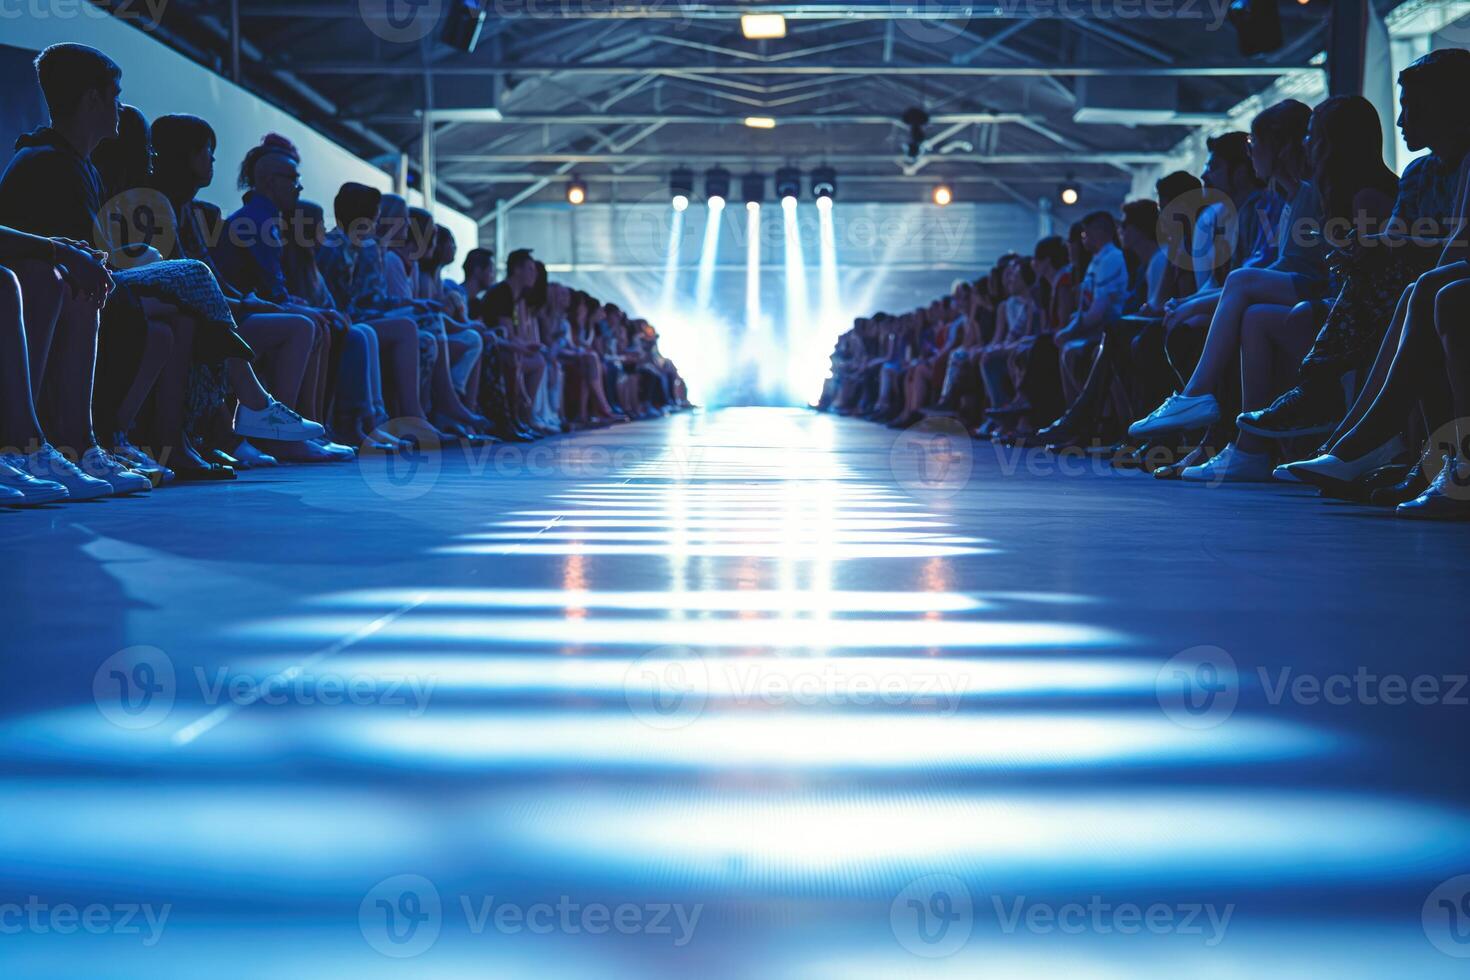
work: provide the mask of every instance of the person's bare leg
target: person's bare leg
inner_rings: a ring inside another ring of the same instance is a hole
[[[78,458],[96,444],[91,412],[100,323],[98,307],[90,302],[72,297],[68,290],[63,298],[44,375],[39,386],[39,414],[45,430],[52,439],[75,453]]]
[[[1461,452],[1466,452],[1465,441],[1470,435],[1463,427],[1470,418],[1470,330],[1465,329],[1470,322],[1470,279],[1462,279],[1442,289],[1436,297],[1436,326],[1445,355],[1445,365],[1451,396],[1451,410],[1454,417],[1462,427],[1459,433]]]
[[[1411,290],[1406,289],[1398,302],[1391,322],[1368,374],[1347,414],[1324,443],[1330,448],[1334,446],[1351,431],[1368,411],[1385,382],[1394,356],[1400,344],[1409,306]]]
[[[18,281],[25,311],[24,322],[29,362],[29,375],[33,387],[38,389],[47,367],[56,326],[66,288],[53,265],[36,261],[16,262],[11,268]]]
[[[296,409],[308,418],[317,419],[325,417],[328,367],[332,349],[332,337],[330,329],[323,324],[317,324],[315,341],[307,362],[300,398],[301,404]]]
[[[264,386],[276,399],[289,407],[294,407],[299,399],[308,361],[316,336],[316,325],[308,318],[294,314],[273,314],[249,315],[240,326],[240,332],[253,347],[262,352],[262,370],[265,374]]]
[[[1407,292],[1406,314],[1394,340],[1392,329],[1381,346],[1374,365],[1373,376],[1382,373],[1382,382],[1371,388],[1365,388],[1353,408],[1357,417],[1351,428],[1332,444],[1331,453],[1341,459],[1355,460],[1381,446],[1401,430],[1416,402],[1426,398],[1436,405],[1443,405],[1447,400],[1444,377],[1435,369],[1442,351],[1435,328],[1437,294],[1450,280],[1443,275],[1425,274]]]
[[[589,389],[593,405],[597,413],[605,417],[615,414],[606,396],[605,389],[605,376],[601,357],[595,353],[587,353],[584,358],[589,380]]]
[[[521,355],[520,362],[522,404],[519,406],[522,424],[531,425],[534,420],[533,402],[545,373],[545,361],[538,355]]]
[[[405,318],[387,318],[367,322],[378,336],[382,360],[385,388],[392,386],[391,411],[397,417],[425,418],[418,391],[418,332],[415,322]]]
[[[22,453],[36,450],[44,439],[35,411],[30,378],[25,319],[20,281],[10,269],[0,266],[0,451]]]
[[[1183,396],[1192,397],[1215,393],[1225,374],[1239,357],[1241,323],[1249,307],[1260,304],[1292,306],[1300,299],[1289,275],[1262,269],[1238,269],[1229,275],[1209,327],[1200,360],[1182,392]]]
[[[1242,320],[1240,338],[1241,382],[1241,411],[1245,412],[1268,405],[1278,392],[1273,386],[1274,368],[1279,356],[1277,335],[1285,332],[1291,307],[1283,305],[1257,304],[1247,310]],[[1272,441],[1242,430],[1235,441],[1241,451],[1256,454],[1267,452],[1272,448]],[[1309,335],[1296,355],[1296,362],[1300,361],[1312,339]]]
[[[168,356],[155,384],[154,397],[154,417],[150,437],[149,454],[161,464],[167,466],[171,457],[187,452],[185,441],[185,406],[189,374],[192,363],[195,322],[189,315],[168,318],[171,335]]]
[[[450,372],[451,356],[450,344],[445,336],[439,336],[437,343],[439,353],[432,376],[432,401],[436,414],[440,414],[457,423],[465,424],[473,421],[472,414],[464,406],[454,386]]]
[[[173,330],[170,322],[162,318],[156,319],[151,318],[146,321],[146,333],[135,378],[120,402],[116,414],[116,423],[118,431],[125,434],[135,426],[139,413],[148,394],[154,387],[169,358],[173,339]]]

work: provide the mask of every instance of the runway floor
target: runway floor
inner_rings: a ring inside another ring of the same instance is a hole
[[[169,489],[150,498],[0,513],[6,617],[0,723],[0,973],[13,977],[1119,977],[1464,977],[1470,964],[1470,808],[1466,577],[1470,527],[1419,525],[1287,487],[1191,488],[950,438],[787,410],[743,409],[685,415],[523,446],[245,476],[233,485]]]

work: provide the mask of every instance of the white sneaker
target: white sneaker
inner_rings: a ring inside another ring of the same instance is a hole
[[[152,491],[152,481],[146,476],[124,466],[118,459],[99,447],[94,446],[85,451],[79,464],[84,473],[94,478],[108,482],[115,496],[139,492]]]
[[[1311,459],[1286,464],[1286,468],[1291,475],[1305,482],[1314,482],[1314,477],[1337,482],[1352,482],[1380,467],[1388,464],[1405,451],[1407,446],[1403,439],[1396,435],[1383,445],[1355,460],[1345,460],[1332,454],[1323,454]]]
[[[40,480],[61,484],[68,492],[68,499],[75,501],[94,499],[111,495],[114,491],[111,483],[88,475],[68,460],[48,444],[43,444],[39,450],[24,457],[12,456],[4,458],[5,462]]]
[[[318,438],[325,435],[325,428],[317,422],[306,419],[280,402],[272,399],[263,410],[250,409],[243,404],[237,406],[233,426],[235,432],[245,438],[260,438],[281,441],[299,441]]]
[[[1269,455],[1242,452],[1232,443],[1226,445],[1220,452],[1203,464],[1187,467],[1181,473],[1181,480],[1216,484],[1224,482],[1267,482],[1272,476],[1272,467]]]
[[[1283,463],[1275,467],[1272,472],[1273,479],[1283,482],[1292,483],[1301,483],[1302,481],[1300,477],[1292,472],[1290,468],[1291,463]]]
[[[67,499],[70,495],[66,487],[54,481],[37,479],[22,469],[24,462],[20,457],[0,457],[0,489],[7,491],[3,503],[10,505],[35,505]]]
[[[1219,405],[1214,395],[1188,396],[1177,393],[1171,395],[1156,409],[1146,417],[1131,424],[1128,430],[1129,437],[1138,438],[1164,432],[1204,428],[1217,422],[1220,416]]]

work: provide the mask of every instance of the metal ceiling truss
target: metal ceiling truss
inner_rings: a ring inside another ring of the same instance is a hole
[[[998,0],[982,5],[944,0],[885,0],[781,2],[610,0],[588,5],[542,0],[495,4],[474,54],[440,45],[435,31],[415,45],[386,43],[359,3],[193,0],[168,6],[161,34],[202,61],[219,41],[240,52],[242,84],[265,83],[292,98],[291,110],[369,150],[368,155],[407,154],[437,170],[427,185],[486,224],[518,203],[552,195],[568,180],[645,183],[665,180],[673,164],[838,165],[842,180],[872,199],[909,194],[900,185],[941,179],[974,185],[1001,199],[1033,201],[1049,182],[1073,176],[1125,191],[1134,168],[1155,164],[1189,127],[1216,124],[1224,108],[1280,79],[1323,70],[1303,62],[1321,25],[1282,7],[1293,34],[1278,56],[1249,61],[1236,58],[1228,29],[1220,36],[1216,7],[1199,0],[1171,0],[1167,18],[1149,17],[1150,7],[1050,0]],[[1176,118],[1138,118],[1147,128],[1074,121],[1077,80],[1090,78],[1172,79],[1194,99]],[[739,17],[751,13],[780,13],[790,21],[785,39],[753,42],[741,36]],[[901,112],[917,105],[930,116],[920,158],[907,159]],[[775,119],[774,131],[736,130],[751,115]]]

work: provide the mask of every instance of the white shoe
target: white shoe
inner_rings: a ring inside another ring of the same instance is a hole
[[[48,444],[43,444],[39,450],[26,456],[6,456],[1,461],[39,480],[61,484],[68,492],[67,499],[75,501],[88,500],[112,495],[114,487],[107,481],[89,476]]]
[[[355,448],[333,442],[329,439],[311,439],[312,444],[340,460],[351,460],[356,458],[358,452]]]
[[[1311,459],[1286,464],[1286,469],[1293,476],[1305,482],[1313,482],[1313,476],[1337,482],[1348,483],[1355,481],[1374,470],[1391,462],[1406,450],[1406,443],[1397,435],[1383,445],[1355,460],[1345,460],[1332,454],[1324,454]]]
[[[1276,466],[1272,472],[1273,479],[1283,482],[1292,483],[1301,483],[1302,479],[1290,471],[1290,463],[1285,463]]]
[[[325,436],[325,428],[317,422],[306,419],[280,402],[272,399],[264,409],[256,410],[246,407],[243,403],[237,406],[233,426],[235,432],[245,438],[260,438],[281,441],[301,441]]]
[[[93,446],[84,452],[79,465],[86,475],[107,482],[111,487],[115,496],[139,492],[152,491],[152,481],[146,476],[127,468],[113,456],[97,446]]]
[[[1202,482],[1214,484],[1225,482],[1267,482],[1273,473],[1269,454],[1256,454],[1243,452],[1232,443],[1227,445],[1211,459],[1199,465],[1187,467],[1181,472],[1181,479],[1190,482]]]
[[[0,457],[0,481],[0,489],[5,491],[2,503],[9,505],[35,505],[67,499],[70,495],[66,487],[54,481],[37,479],[21,468],[24,464],[20,457]],[[21,466],[10,463],[10,459],[16,460]]]
[[[1129,437],[1137,438],[1172,431],[1204,428],[1217,422],[1220,416],[1219,405],[1214,395],[1188,396],[1177,393],[1171,395],[1156,409],[1146,417],[1133,423],[1128,430]]]
[[[275,457],[262,451],[247,440],[243,440],[229,453],[241,464],[240,468],[249,469],[279,466],[279,460]]]

